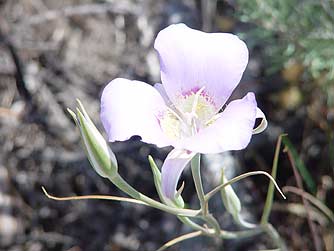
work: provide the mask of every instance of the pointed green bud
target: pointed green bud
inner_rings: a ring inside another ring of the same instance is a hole
[[[114,177],[117,173],[118,169],[117,161],[115,156],[109,146],[88,115],[81,102],[77,100],[79,108],[77,108],[77,113],[75,113],[69,109],[68,110],[70,114],[73,118],[76,124],[80,131],[81,138],[88,158],[91,164],[97,173],[101,176],[105,178],[110,178]]]
[[[234,191],[231,185],[230,185],[223,187],[221,190],[221,195],[223,202],[224,205],[227,211],[232,215],[234,219],[238,219],[239,218],[239,214],[241,211],[241,203],[238,197]],[[224,174],[224,170],[222,168],[221,180],[222,184],[224,184],[228,181]]]
[[[161,201],[166,204],[168,205],[172,205],[171,204],[180,208],[184,208],[185,203],[181,195],[184,185],[180,187],[182,188],[179,190],[175,199],[173,202],[164,196],[162,192],[161,183],[161,173],[155,162],[151,156],[148,156],[148,158],[151,168],[153,174],[154,182],[157,192]]]

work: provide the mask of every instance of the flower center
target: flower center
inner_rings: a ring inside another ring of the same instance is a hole
[[[181,126],[181,122],[180,120],[173,110],[169,109],[159,114],[158,119],[158,121],[162,130],[168,138],[173,139],[177,139],[181,138],[181,129],[180,131]]]
[[[158,119],[161,127],[164,132],[169,138],[174,139],[178,139],[191,136],[197,133],[202,129],[209,125],[216,112],[214,104],[211,97],[205,92],[205,87],[200,88],[194,88],[188,92],[182,93],[179,98],[175,105],[175,110],[171,108],[161,113]]]

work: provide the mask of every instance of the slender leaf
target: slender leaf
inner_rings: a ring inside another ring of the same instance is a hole
[[[301,158],[299,156],[297,151],[294,146],[291,142],[288,137],[281,138],[283,143],[287,149],[291,154],[294,162],[307,187],[309,191],[313,194],[317,193],[316,192],[316,185],[312,177]]]

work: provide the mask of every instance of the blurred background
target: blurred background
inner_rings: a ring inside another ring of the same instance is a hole
[[[47,199],[40,189],[43,184],[52,195],[62,196],[96,194],[122,195],[112,184],[97,175],[90,166],[81,147],[78,131],[65,108],[75,108],[75,99],[79,98],[96,124],[103,132],[99,116],[99,98],[106,83],[117,77],[141,80],[152,84],[160,81],[158,60],[153,45],[156,34],[163,28],[172,23],[184,22],[190,27],[210,32],[231,32],[239,35],[246,43],[250,51],[250,60],[242,81],[232,97],[239,98],[248,91],[256,92],[259,107],[264,111],[270,125],[264,133],[255,136],[246,150],[203,158],[203,173],[207,191],[218,183],[219,173],[215,172],[214,166],[226,165],[230,177],[249,171],[261,170],[271,172],[276,142],[280,133],[288,133],[288,139],[284,143],[291,154],[291,159],[281,151],[278,167],[278,184],[285,189],[288,199],[284,201],[276,194],[270,221],[278,230],[290,250],[305,251],[334,250],[334,191],[333,187],[334,155],[334,0],[218,0],[179,0],[0,0],[0,250],[55,251],[109,251],[154,250],[167,241],[189,231],[174,216],[138,205],[101,201],[84,201],[60,202]],[[136,136],[127,142],[116,143],[111,145],[118,159],[120,172],[131,184],[145,194],[158,199],[146,155],[151,154],[160,166],[171,148],[160,149],[142,143]],[[262,177],[252,177],[233,186],[243,202],[243,216],[250,221],[257,223],[260,219],[269,180]],[[264,235],[255,238],[217,243],[213,240],[201,237],[178,245],[168,250],[215,250],[242,251],[274,248],[269,238]],[[187,170],[181,178],[185,183],[184,197],[190,207],[198,206],[190,174]],[[212,205],[224,228],[231,230],[238,229],[224,211],[218,196]],[[303,201],[301,195],[304,190],[312,198]],[[295,182],[298,177],[302,180],[303,188]],[[313,206],[315,197],[321,206]]]

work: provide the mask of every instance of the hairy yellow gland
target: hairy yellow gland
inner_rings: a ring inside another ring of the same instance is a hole
[[[185,95],[181,95],[177,101],[176,109],[174,110],[171,108],[162,113],[159,119],[160,125],[165,134],[171,139],[179,139],[184,137],[188,137],[197,133],[201,129],[211,124],[215,116],[216,110],[211,99],[209,97],[204,91],[204,87],[195,92],[191,92]]]

